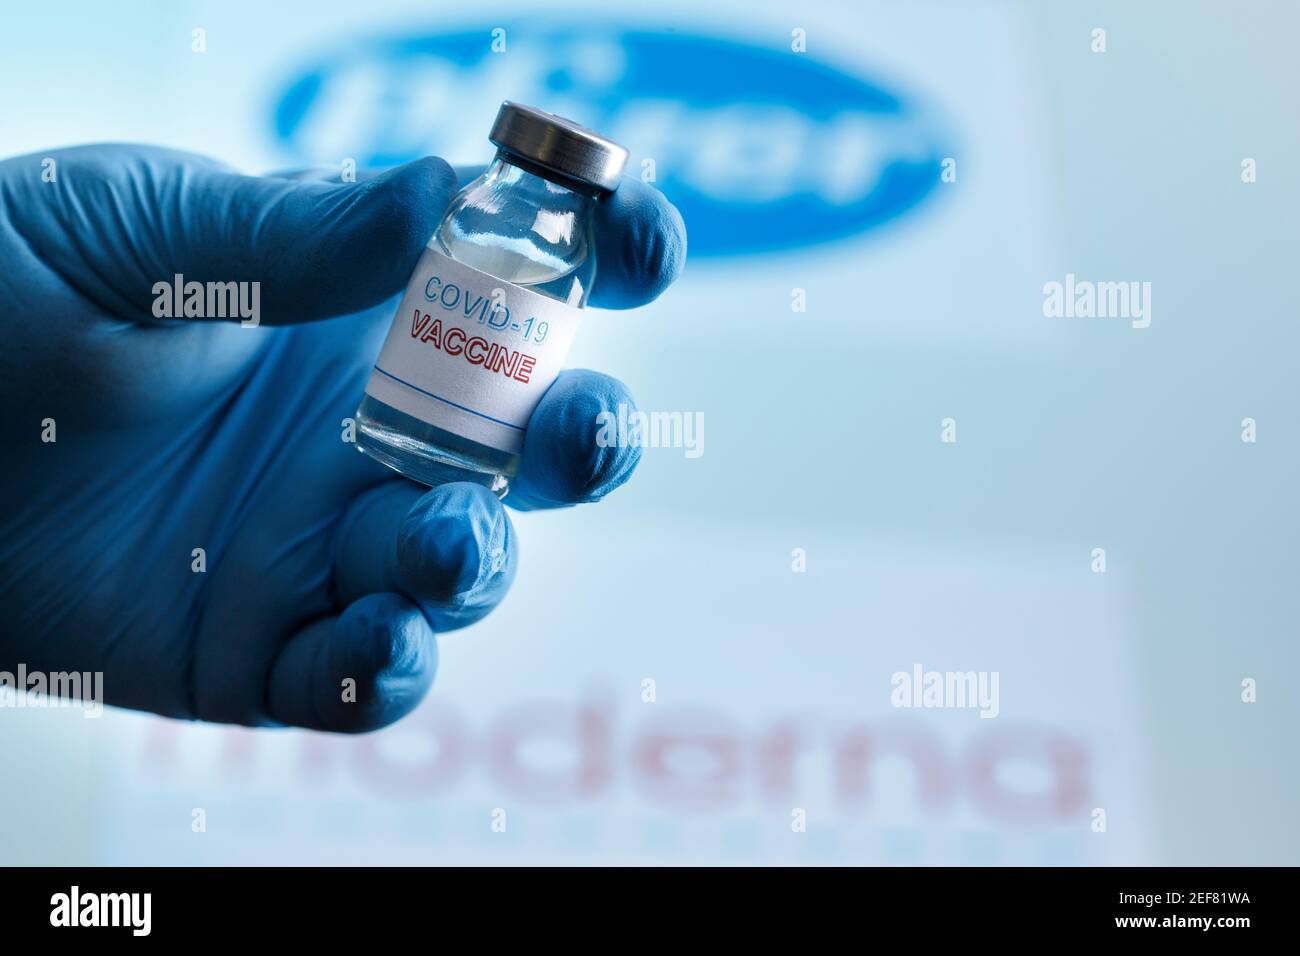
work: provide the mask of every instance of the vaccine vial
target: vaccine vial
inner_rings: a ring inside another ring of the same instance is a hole
[[[529,416],[559,372],[598,268],[592,233],[594,205],[616,188],[627,160],[627,150],[592,131],[553,114],[507,101],[502,104],[488,139],[498,148],[490,167],[456,195],[416,266],[356,413],[358,448],[411,479],[431,486],[455,480],[480,483],[502,497],[517,470]]]

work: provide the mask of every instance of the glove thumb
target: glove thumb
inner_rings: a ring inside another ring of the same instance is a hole
[[[65,263],[111,311],[147,321],[150,317],[195,320],[248,318],[227,308],[209,309],[207,298],[220,305],[235,291],[258,306],[257,324],[289,324],[353,313],[378,305],[402,288],[447,207],[455,185],[455,173],[442,159],[428,157],[356,182],[239,174],[205,157],[148,147],[80,147],[61,154],[60,188],[43,194],[55,202],[64,234],[96,237],[96,243],[75,246],[82,260]],[[192,293],[205,292],[202,309]],[[185,308],[187,286],[191,305]]]

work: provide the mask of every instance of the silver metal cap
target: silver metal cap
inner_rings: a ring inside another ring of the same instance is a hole
[[[544,111],[505,100],[500,108],[488,139],[501,149],[583,184],[605,191],[614,191],[629,157],[625,148],[574,122]]]

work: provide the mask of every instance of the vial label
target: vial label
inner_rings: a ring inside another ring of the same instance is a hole
[[[501,451],[518,455],[532,411],[560,371],[580,320],[580,310],[484,273],[427,247],[411,278],[366,389],[366,394],[425,422]]]

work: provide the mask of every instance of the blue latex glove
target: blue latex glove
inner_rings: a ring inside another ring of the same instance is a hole
[[[105,702],[185,718],[354,732],[382,727],[411,711],[428,691],[436,666],[435,632],[478,621],[502,599],[516,572],[515,533],[502,503],[480,486],[460,482],[430,490],[404,480],[342,441],[344,419],[353,416],[400,293],[455,189],[455,173],[431,157],[349,185],[306,176],[247,177],[200,156],[149,147],[107,145],[55,151],[0,162],[0,381],[4,510],[0,525],[0,671],[103,671]],[[631,401],[622,383],[592,371],[565,371],[534,413],[508,504],[536,509],[596,501],[624,482],[638,461],[638,449],[596,447],[596,415]],[[597,209],[599,271],[591,304],[624,309],[653,300],[680,272],[686,243],[680,216],[657,192],[630,178]],[[179,273],[188,281],[260,281],[262,327],[245,329],[236,322],[153,319],[153,285]],[[206,551],[206,573],[192,570],[196,547]],[[45,419],[54,419],[56,442],[41,441]],[[355,680],[356,703],[344,702],[343,682]]]

